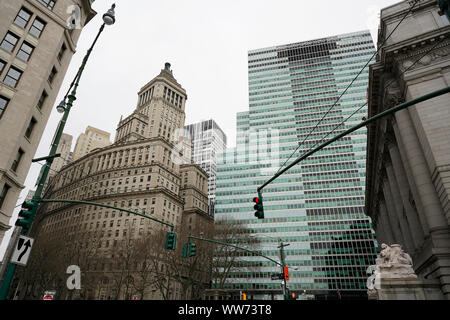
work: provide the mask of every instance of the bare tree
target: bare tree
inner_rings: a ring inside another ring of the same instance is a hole
[[[152,244],[154,241],[154,237],[151,236],[151,233],[147,233],[140,238],[135,241],[136,259],[137,263],[137,267],[134,273],[134,278],[133,287],[136,291],[139,296],[140,301],[144,299],[146,292],[155,282],[154,274],[156,270],[154,269],[154,265],[152,262],[152,258],[154,254],[151,249],[152,249]]]
[[[163,300],[168,300],[172,298],[177,280],[177,276],[170,270],[171,266],[176,260],[176,256],[179,251],[169,250],[165,250],[165,243],[167,232],[158,229],[153,236],[153,241],[149,249],[152,253],[149,260],[152,266],[154,281],[154,285],[159,292]]]
[[[132,290],[134,283],[134,279],[133,275],[136,269],[138,262],[138,249],[136,245],[137,240],[133,235],[132,230],[134,230],[133,226],[128,226],[127,233],[119,242],[119,244],[115,251],[119,255],[119,259],[113,259],[116,263],[111,273],[111,276],[113,283],[114,296],[119,300],[121,296],[125,299],[130,299]]]
[[[17,275],[19,281],[20,299],[41,299],[45,290],[54,290],[57,286],[59,287],[62,280],[61,275],[61,269],[59,265],[59,258],[58,253],[62,252],[62,243],[60,240],[45,238],[41,238],[34,246],[29,259],[28,263],[26,267],[21,267]]]
[[[230,246],[216,244],[214,247],[214,257],[212,261],[212,283],[214,288],[223,289],[226,281],[229,277],[230,273],[239,268],[241,269],[239,256],[242,256],[245,252],[237,248]],[[249,230],[247,226],[234,219],[224,219],[215,222],[215,240],[253,251],[260,242],[254,238],[250,237]]]
[[[174,277],[181,287],[181,299],[200,299],[204,289],[209,288],[211,279],[212,261],[212,252],[213,244],[204,241],[188,240],[189,233],[186,231],[180,231],[178,234],[178,243],[176,253],[170,256],[169,271]],[[196,247],[196,256],[182,258],[184,246],[189,242],[195,243]]]

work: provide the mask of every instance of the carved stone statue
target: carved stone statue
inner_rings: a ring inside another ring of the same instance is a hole
[[[417,277],[414,272],[412,265],[412,260],[409,254],[405,253],[398,244],[394,244],[390,246],[383,243],[381,246],[382,250],[380,253],[381,257],[376,259],[376,263],[380,270],[381,275],[385,273],[394,275],[404,278],[405,276],[410,277]],[[395,276],[385,276],[390,278]]]
[[[370,276],[367,281],[368,295],[371,296],[376,295],[376,289],[379,289],[380,280],[384,278],[395,279],[417,278],[417,277],[412,266],[412,260],[409,254],[405,253],[397,243],[390,246],[383,243],[381,246],[380,258],[376,258],[376,265],[369,266],[367,272]]]

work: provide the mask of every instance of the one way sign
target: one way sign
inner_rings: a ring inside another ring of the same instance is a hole
[[[29,257],[34,240],[34,239],[21,235],[20,235],[16,243],[15,251],[13,253],[11,259],[11,263],[17,264],[20,265],[25,266]]]

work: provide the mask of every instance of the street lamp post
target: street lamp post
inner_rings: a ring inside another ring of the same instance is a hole
[[[69,91],[72,89],[71,93],[68,96],[67,94],[57,107],[57,111],[61,113],[64,112],[63,116],[60,121],[53,140],[49,156],[45,157],[46,162],[38,178],[36,191],[32,200],[33,202],[37,202],[40,200],[44,185],[51,167],[53,160],[56,155],[56,151],[66,123],[69,113],[74,101],[76,100],[76,92],[81,76],[91,52],[104,28],[107,25],[111,25],[115,23],[115,4],[113,4],[111,8],[103,15],[103,23],[100,28],[94,41],[84,57],[81,65],[73,81],[70,86]],[[8,270],[2,283],[0,290],[0,300],[6,300],[15,271],[17,264],[9,263]],[[22,236],[28,234],[28,229],[23,228],[21,232]],[[65,103],[66,97],[68,100],[67,104]]]

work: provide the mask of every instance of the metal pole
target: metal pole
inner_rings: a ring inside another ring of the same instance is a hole
[[[285,262],[284,247],[289,245],[290,244],[285,244],[280,240],[280,246],[279,244],[280,252],[281,270],[282,275],[283,273],[283,294],[284,300],[287,300],[287,282],[285,272]]]
[[[59,124],[48,156],[41,175],[39,177],[37,183],[37,188],[32,201],[39,201],[52,163],[61,137],[71,108],[75,99],[76,92],[82,73],[93,48],[105,26],[105,23],[103,23],[93,43],[87,52],[78,71],[72,92],[68,97],[68,101],[62,118]],[[0,300],[5,300],[9,291],[11,283],[15,273],[16,268],[16,264],[10,263],[4,280],[0,289]],[[29,232],[22,228],[21,234],[25,235]]]
[[[188,236],[188,238],[197,239],[197,240],[209,242],[219,244],[236,248],[241,250],[246,251],[253,254],[253,255],[260,256],[269,260],[273,262],[278,265],[282,265],[280,263],[275,260],[263,255],[257,253],[257,252],[244,248],[238,246],[223,242],[215,240],[203,238],[192,236]]]
[[[257,188],[258,193],[262,191],[262,189],[292,167],[316,152],[322,149],[328,145],[349,134],[361,128],[386,116],[413,105],[430,99],[450,92],[450,87],[445,87],[447,88],[440,89],[412,100],[406,102],[394,107],[384,111],[363,122],[332,138],[314,149],[307,152],[292,162],[292,163],[281,170],[261,186]]]
[[[136,215],[149,219],[168,226],[170,227],[172,232],[174,229],[174,225],[165,222],[152,217],[129,210],[108,205],[106,205],[94,202],[84,201],[80,200],[56,199],[40,199],[36,202],[47,203],[57,202],[62,203],[67,203],[82,204],[98,206],[117,210],[122,211]]]

